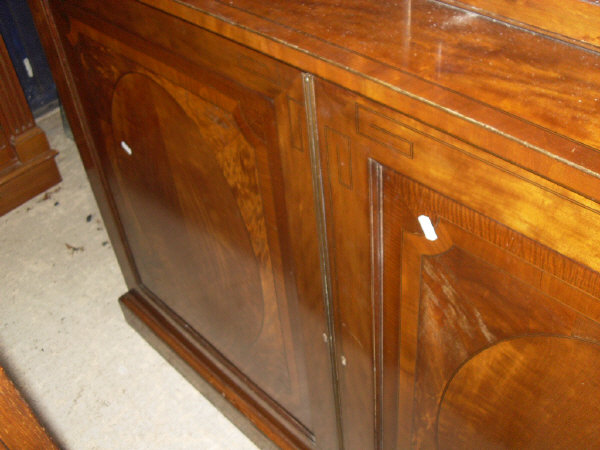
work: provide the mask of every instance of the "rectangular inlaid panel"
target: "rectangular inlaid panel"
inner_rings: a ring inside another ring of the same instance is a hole
[[[341,185],[348,189],[352,190],[352,158],[350,138],[347,136],[326,126],[325,131],[325,135],[327,154],[330,159],[330,170],[333,171],[332,176],[336,178]]]
[[[405,155],[412,158],[413,154],[413,141],[407,138],[411,135],[411,130],[405,125],[398,121],[358,104],[356,106],[356,114],[357,132],[361,135],[373,140]]]
[[[382,199],[375,214],[381,220],[375,229],[384,257],[379,264],[382,277],[378,322],[379,338],[378,367],[383,371],[379,392],[381,413],[385,416],[382,438],[385,445],[398,448],[577,448],[599,439],[595,399],[600,392],[600,384],[593,372],[600,368],[600,329],[599,274],[451,199],[393,170],[374,164],[372,175],[378,180],[376,197]],[[418,220],[418,216],[427,216],[433,223],[436,235],[434,240],[426,239]]]
[[[306,141],[306,115],[303,104],[296,100],[288,97],[288,103],[290,122],[290,143],[291,147],[300,152],[304,152],[307,146]]]
[[[429,448],[437,446],[438,432],[451,446],[482,438],[476,435],[483,425],[465,421],[471,431],[456,436],[450,408],[438,421],[441,398],[454,372],[486,347],[522,334],[549,333],[584,340],[598,334],[600,281],[597,273],[580,263],[583,259],[592,267],[600,267],[594,230],[600,217],[597,204],[496,157],[490,149],[479,148],[458,137],[448,135],[402,111],[394,110],[323,81],[317,83],[318,126],[323,170],[335,325],[344,444],[348,448]],[[468,417],[488,417],[489,423],[503,423],[500,417],[464,410]],[[531,387],[535,381],[515,378],[514,392]],[[340,168],[352,167],[352,190],[344,181]],[[522,423],[530,425],[540,419],[533,411]],[[487,395],[483,390],[470,399],[472,406]],[[426,239],[420,223],[427,225],[433,241]],[[514,356],[515,348],[502,347],[502,351]],[[528,438],[524,435],[511,443],[517,446]],[[552,341],[539,351],[553,351]],[[547,423],[546,431],[557,425]]]
[[[105,8],[99,19],[85,10],[96,8],[96,3],[54,2],[70,19],[63,38],[93,139],[93,153],[105,182],[128,260],[120,262],[130,266],[135,278],[128,287],[145,301],[186,339],[186,344],[219,364],[220,386],[226,385],[227,395],[260,426],[262,422],[285,437],[278,443],[293,443],[297,446],[330,445],[337,441],[332,393],[322,393],[321,381],[331,379],[329,352],[321,337],[326,328],[318,268],[318,238],[309,225],[315,218],[305,120],[300,72],[179,20],[177,30],[190,38],[189,45],[197,49],[192,62],[155,44],[162,37],[150,35],[148,40],[114,25],[123,18],[117,11],[143,14],[150,28],[174,20],[142,5],[114,4],[114,11]],[[177,32],[169,46],[181,37]]]

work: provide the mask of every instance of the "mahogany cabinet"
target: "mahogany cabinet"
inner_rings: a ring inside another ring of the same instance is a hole
[[[502,2],[341,2],[166,0],[34,0],[30,1],[85,163],[130,290],[120,299],[127,320],[188,377],[204,377],[277,445],[287,448],[580,448],[600,443],[600,274],[600,133],[596,123],[600,105],[600,55],[593,36],[571,33],[575,26],[540,28],[526,2],[515,2],[511,17],[502,16]]]

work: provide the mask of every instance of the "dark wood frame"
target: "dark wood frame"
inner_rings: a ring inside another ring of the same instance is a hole
[[[3,40],[0,37],[0,215],[4,214],[61,181],[60,175],[54,159],[58,152],[50,149],[47,139],[43,131],[35,123],[13,67]]]

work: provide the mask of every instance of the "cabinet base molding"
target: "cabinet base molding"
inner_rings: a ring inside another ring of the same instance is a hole
[[[62,180],[55,161],[56,151],[49,150],[40,156],[10,171],[4,176],[0,175],[0,215],[4,214],[53,186]]]
[[[261,449],[282,448],[310,448],[314,446],[307,437],[295,435],[270,412],[256,402],[252,394],[248,395],[247,388],[237,385],[229,372],[228,363],[207,344],[201,348],[195,339],[191,338],[174,323],[177,318],[167,318],[160,305],[154,300],[138,290],[131,290],[118,299],[127,323],[133,328],[171,365],[206,398],[216,407],[238,428]]]

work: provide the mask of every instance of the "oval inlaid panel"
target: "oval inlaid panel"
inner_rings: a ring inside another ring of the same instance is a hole
[[[565,337],[538,336],[517,338],[497,344],[476,355],[460,368],[449,384],[441,404],[438,421],[438,438],[439,448],[534,448],[540,449],[559,448],[589,448],[600,443],[600,352],[600,346],[591,342]]]
[[[259,335],[263,324],[264,309],[260,270],[249,231],[239,206],[246,200],[235,197],[246,193],[230,185],[216,156],[216,151],[232,142],[232,146],[240,146],[240,133],[226,111],[191,94],[186,96],[187,103],[203,121],[192,119],[168,91],[148,76],[131,73],[122,77],[116,87],[112,101],[112,124],[116,141],[110,157],[120,189],[115,193],[124,227],[135,258],[135,263],[143,284],[153,292],[229,358],[240,364]]]

